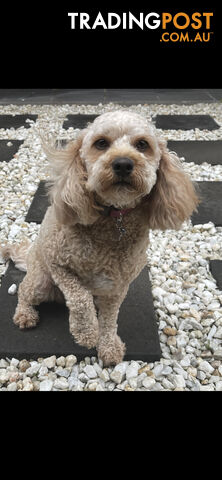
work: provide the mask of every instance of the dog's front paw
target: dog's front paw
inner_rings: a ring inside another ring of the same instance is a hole
[[[98,356],[103,362],[103,366],[115,365],[121,362],[122,362],[125,353],[126,347],[125,349],[125,344],[123,343],[118,335],[114,335],[116,336],[112,339],[104,337],[100,340],[97,348]]]
[[[80,345],[85,347],[89,349],[94,347],[97,345],[98,341],[99,330],[98,325],[98,321],[96,318],[95,321],[91,322],[89,326],[89,324],[76,324],[76,322],[74,322],[70,321],[70,332],[74,337],[75,341]]]
[[[13,318],[13,322],[21,329],[30,328],[34,328],[36,325],[39,319],[37,311],[34,308],[31,307],[27,308],[21,308],[17,309]]]

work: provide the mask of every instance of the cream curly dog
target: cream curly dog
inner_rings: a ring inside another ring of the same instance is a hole
[[[2,249],[5,258],[11,257],[21,267],[24,262],[27,266],[27,273],[19,287],[17,308],[14,317],[15,324],[22,328],[35,327],[38,321],[38,314],[34,306],[46,301],[65,301],[69,309],[69,319],[70,331],[78,343],[89,348],[96,346],[99,358],[103,360],[104,365],[116,364],[122,361],[125,351],[125,345],[117,334],[117,319],[120,306],[128,290],[129,284],[136,278],[147,262],[146,252],[148,244],[148,229],[177,229],[185,219],[189,217],[198,204],[198,198],[191,180],[184,172],[177,155],[168,151],[165,140],[158,138],[155,127],[147,122],[146,118],[131,111],[119,110],[103,114],[80,133],[76,140],[62,149],[45,146],[46,153],[53,166],[54,172],[49,189],[51,204],[46,213],[37,240],[28,249],[26,245],[14,246],[8,245]]]

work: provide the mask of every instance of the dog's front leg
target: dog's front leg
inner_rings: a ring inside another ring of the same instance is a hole
[[[56,265],[51,268],[52,279],[63,293],[69,310],[69,326],[71,334],[73,335],[77,343],[88,348],[96,347],[98,340],[98,334],[99,332],[97,315],[92,294],[81,284],[76,276],[63,267]]]
[[[125,345],[117,334],[117,322],[119,310],[121,304],[125,296],[126,292],[124,294],[111,297],[104,296],[98,297],[94,299],[96,305],[98,309],[99,335],[99,339],[97,347],[98,356],[103,362],[104,366],[106,366],[120,363],[123,359],[125,351]]]

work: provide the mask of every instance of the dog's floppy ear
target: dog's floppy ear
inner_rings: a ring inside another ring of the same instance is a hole
[[[86,191],[85,186],[87,179],[87,173],[84,162],[81,158],[79,151],[81,147],[84,134],[84,129],[76,140],[68,143],[66,147],[62,149],[55,148],[43,143],[43,148],[51,164],[52,170],[52,177],[47,183],[49,195],[51,202],[54,206],[57,219],[61,224],[69,224],[80,223],[86,225],[94,222],[99,215],[93,207],[93,195]]]
[[[168,229],[177,229],[181,226],[182,222],[189,218],[192,213],[196,208],[199,202],[197,194],[194,185],[187,174],[183,171],[181,163],[176,154],[169,151],[166,145],[166,141],[163,139],[158,141],[161,153],[161,157],[158,171],[157,172],[157,181],[147,198],[145,203],[146,215],[148,212],[148,221],[150,228],[163,230]]]

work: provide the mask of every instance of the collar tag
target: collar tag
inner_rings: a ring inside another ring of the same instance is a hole
[[[122,237],[122,236],[126,234],[126,229],[123,227],[122,222],[122,215],[120,212],[120,215],[115,217],[116,219],[116,225],[117,229],[119,232],[119,238],[118,240],[120,241]]]

